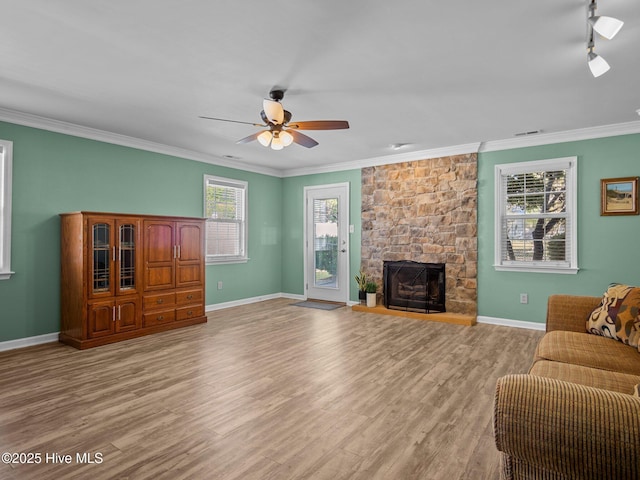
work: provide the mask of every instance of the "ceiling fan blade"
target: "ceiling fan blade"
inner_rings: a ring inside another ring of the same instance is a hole
[[[249,142],[257,140],[257,137],[262,133],[264,132],[260,131],[236,141],[236,144],[242,144],[249,143]]]
[[[266,115],[270,122],[276,125],[282,124],[285,117],[284,110],[282,106],[279,102],[273,100],[265,99],[263,101],[263,109]]]
[[[203,116],[199,116],[199,118],[212,120],[228,122],[251,125],[258,127],[266,127],[267,125],[260,124],[249,122],[239,121],[227,119]]]
[[[295,122],[287,125],[289,128],[301,130],[325,130],[348,129],[349,125],[348,121],[334,120],[320,120],[318,121],[305,121]]]
[[[298,144],[307,148],[311,148],[317,145],[319,143],[310,137],[299,132],[294,130],[285,130],[293,137],[293,141]]]

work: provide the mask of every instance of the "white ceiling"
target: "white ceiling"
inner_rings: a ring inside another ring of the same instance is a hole
[[[612,67],[603,77],[593,78],[586,64],[586,0],[389,1],[173,0],[57,0],[0,0],[0,107],[201,153],[242,166],[286,170],[357,161],[394,154],[389,144],[408,143],[401,153],[513,138],[516,133],[540,129],[548,133],[638,121],[640,105],[640,2],[633,0],[601,0],[597,13],[625,20],[625,26],[614,40],[596,39],[596,50]],[[296,120],[348,119],[350,130],[304,132],[320,143],[310,150],[297,145],[273,152],[255,142],[236,146],[235,141],[256,131],[255,126],[200,120],[201,115],[258,123],[262,100],[275,85],[287,89],[283,103]]]

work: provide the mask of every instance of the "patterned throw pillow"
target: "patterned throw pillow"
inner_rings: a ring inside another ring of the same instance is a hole
[[[604,294],[601,305],[592,311],[586,323],[587,332],[619,340],[623,343],[636,347],[640,350],[640,287],[635,287],[613,283]]]

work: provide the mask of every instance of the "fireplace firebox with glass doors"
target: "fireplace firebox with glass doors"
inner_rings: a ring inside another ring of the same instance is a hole
[[[445,312],[445,263],[423,263],[404,260],[406,261],[383,261],[383,294],[385,307],[391,309],[412,311],[425,313],[440,312]]]

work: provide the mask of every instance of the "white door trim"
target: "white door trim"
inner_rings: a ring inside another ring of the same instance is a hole
[[[341,206],[343,212],[339,215],[340,223],[339,227],[340,235],[340,240],[346,241],[345,246],[346,252],[339,256],[339,272],[341,272],[339,279],[340,285],[339,289],[340,293],[339,297],[336,301],[348,303],[350,288],[349,284],[350,274],[350,232],[349,228],[350,222],[350,182],[339,183],[309,186],[304,186],[303,217],[303,237],[304,293],[305,298],[309,298],[309,282],[310,278],[309,273],[309,247],[309,237],[308,213],[307,215],[309,194],[312,192],[336,188],[345,188],[345,200]]]

